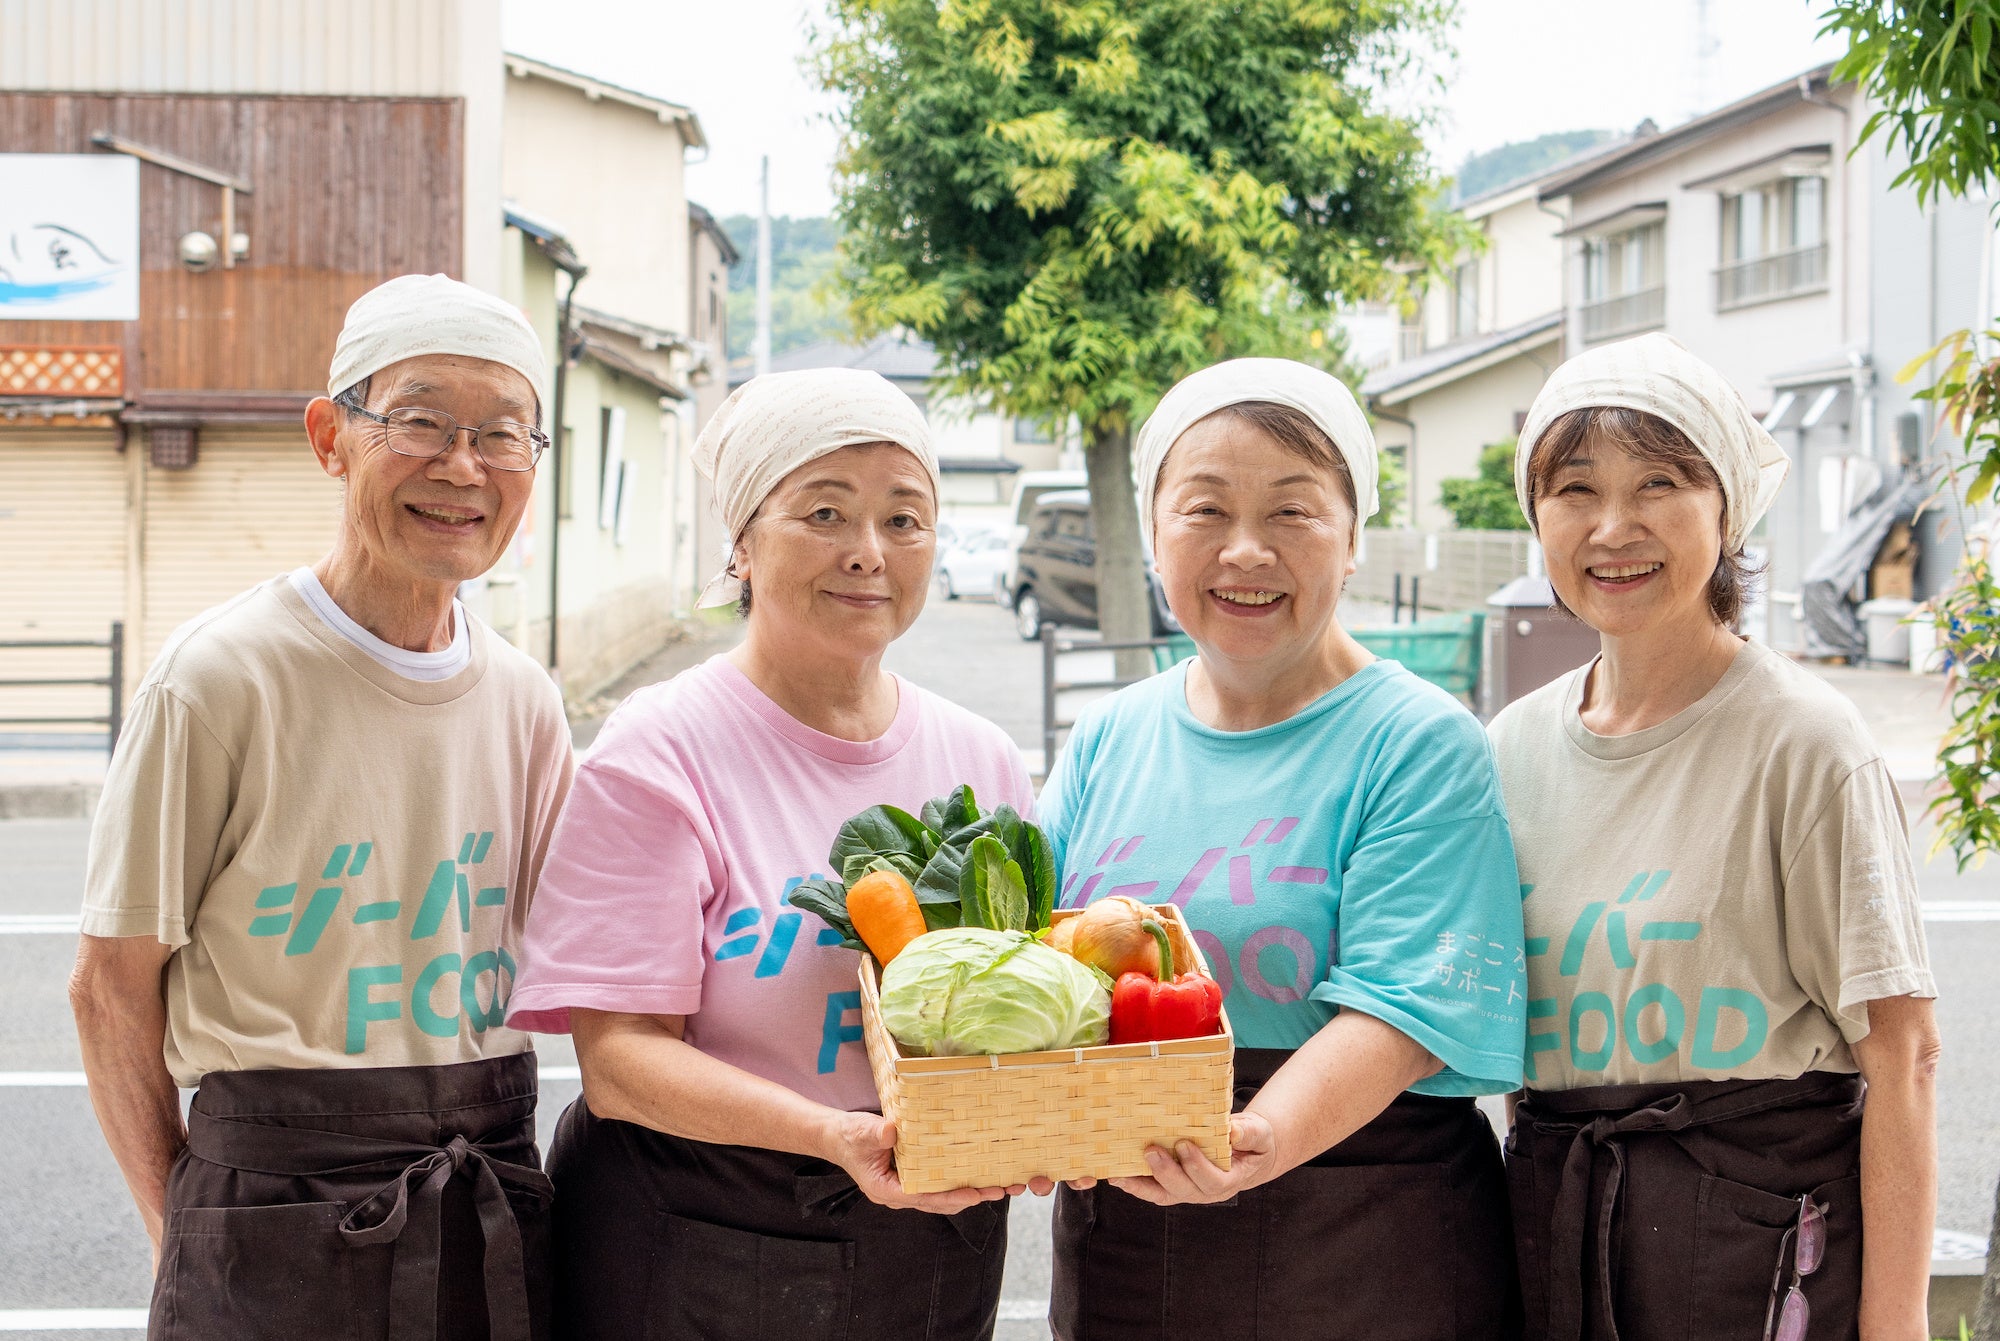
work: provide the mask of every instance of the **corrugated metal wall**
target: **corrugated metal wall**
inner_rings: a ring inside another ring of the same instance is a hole
[[[143,670],[178,625],[264,580],[320,558],[331,547],[341,510],[340,484],[323,474],[299,428],[226,430],[209,426],[201,431],[198,464],[188,471],[149,470],[144,527],[144,626],[134,665]]]
[[[0,430],[0,641],[107,638],[111,622],[124,618],[127,574],[127,462],[114,429],[10,429]],[[0,718],[103,716],[109,705],[106,691],[82,688],[0,688]],[[108,652],[97,650],[0,650],[0,679],[97,677],[106,674]],[[60,727],[63,733],[81,733],[88,727]],[[0,725],[0,733],[24,729]]]
[[[0,88],[17,91],[100,91],[393,96],[454,96],[462,94],[459,34],[462,4],[476,7],[486,0],[0,0]]]

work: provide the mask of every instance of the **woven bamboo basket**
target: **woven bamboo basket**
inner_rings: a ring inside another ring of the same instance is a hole
[[[1220,1034],[1204,1038],[995,1056],[925,1058],[904,1056],[881,1019],[878,965],[864,954],[860,970],[864,1038],[885,1115],[897,1124],[896,1162],[903,1188],[911,1193],[1018,1184],[1038,1175],[1057,1180],[1147,1175],[1146,1147],[1191,1140],[1220,1167],[1228,1168],[1234,1041],[1226,1010]],[[1174,905],[1159,906],[1178,964],[1209,968]],[[1053,914],[1056,922],[1076,914],[1070,909]]]

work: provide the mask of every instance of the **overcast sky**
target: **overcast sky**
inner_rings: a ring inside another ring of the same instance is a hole
[[[711,144],[706,162],[693,155],[688,175],[690,197],[720,215],[756,210],[760,155],[772,158],[771,207],[776,214],[820,214],[830,211],[836,135],[825,117],[834,104],[813,88],[803,65],[809,27],[822,12],[816,0],[503,0],[503,33],[507,48],[694,108]],[[1439,164],[1453,170],[1470,153],[1553,131],[1584,128],[1628,129],[1648,116],[1669,127],[1702,105],[1697,62],[1697,0],[1461,0],[1456,45],[1434,143]],[[1815,39],[1817,6],[1805,0],[1707,0],[1717,47],[1707,86],[1707,105],[1719,105],[1839,56],[1837,43]]]

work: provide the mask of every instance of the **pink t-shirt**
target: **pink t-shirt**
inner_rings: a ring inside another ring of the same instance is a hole
[[[568,1032],[570,1007],[687,1017],[685,1039],[715,1057],[837,1108],[860,1111],[879,1107],[861,1036],[856,956],[815,916],[790,907],[783,897],[803,879],[828,872],[827,853],[841,824],[870,805],[889,803],[916,813],[926,801],[969,783],[983,810],[1005,802],[1028,814],[1033,794],[1018,750],[998,727],[900,678],[898,714],[886,735],[870,742],[847,742],[805,727],[771,700],[723,655],[634,694],[615,711],[582,765],[556,830],[528,922],[508,1024],[537,1032]]]

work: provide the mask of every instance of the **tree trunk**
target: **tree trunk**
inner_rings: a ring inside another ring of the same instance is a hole
[[[1086,454],[1096,557],[1097,611],[1100,631],[1105,641],[1136,641],[1152,637],[1151,599],[1142,550],[1132,468],[1130,435],[1126,429],[1092,425]],[[1116,654],[1117,676],[1121,679],[1138,679],[1152,672],[1151,654],[1137,651]]]
[[[1980,1294],[1975,1314],[1973,1334],[1975,1341],[2000,1341],[2000,1187],[1996,1187],[1996,1201],[1994,1219],[1989,1237],[1985,1267]]]

